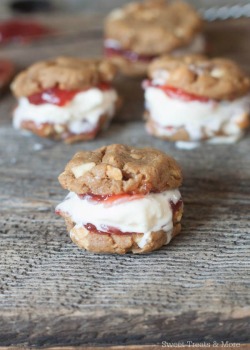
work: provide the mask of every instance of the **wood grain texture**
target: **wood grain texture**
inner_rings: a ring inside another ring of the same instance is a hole
[[[183,350],[189,350],[193,348],[199,349],[206,350],[210,350],[212,346],[213,350],[231,349],[236,350],[246,350],[250,349],[250,344],[233,343],[229,343],[221,342],[221,344],[217,346],[214,343],[213,346],[209,343],[206,347],[203,342],[199,348],[197,342],[194,346],[188,345],[183,345],[180,343],[176,345],[167,346],[167,344],[155,345],[137,345],[115,346],[71,346],[49,347],[43,347],[43,349],[48,350],[105,350],[145,350],[158,350],[166,348],[171,348],[171,350],[180,350],[180,348]],[[0,347],[0,350],[17,350],[21,348],[19,347],[13,346],[7,347]],[[25,346],[21,349],[26,350],[33,349]]]
[[[1,99],[0,114],[0,236],[1,241],[0,270],[0,345],[39,346],[112,345],[159,344],[163,341],[173,342],[180,341],[206,342],[221,341],[249,343],[250,306],[249,289],[250,279],[249,258],[249,221],[250,171],[249,156],[250,140],[249,136],[236,145],[211,146],[207,145],[192,151],[176,150],[173,145],[153,138],[146,134],[141,119],[143,103],[139,80],[118,79],[117,85],[125,101],[125,106],[112,126],[95,141],[69,146],[25,135],[11,128],[10,115],[15,101],[7,94]],[[153,146],[173,155],[182,165],[185,180],[182,190],[185,206],[182,234],[167,247],[149,255],[103,256],[82,251],[72,244],[67,234],[63,220],[54,215],[54,207],[67,194],[59,186],[57,177],[73,154],[80,149],[92,149],[109,143],[126,143],[138,146]],[[81,38],[77,33],[70,33],[44,40],[26,47],[7,47],[1,52],[2,56],[9,57],[23,67],[38,59],[66,53],[92,56],[101,52],[101,30],[94,18],[82,19],[88,29],[83,29]],[[250,50],[248,44],[250,21],[244,20],[233,22],[223,22],[207,27],[207,36],[215,41],[211,53],[222,54],[235,58],[249,71]],[[222,31],[231,29],[234,36],[235,52],[229,50],[229,43],[222,39]]]

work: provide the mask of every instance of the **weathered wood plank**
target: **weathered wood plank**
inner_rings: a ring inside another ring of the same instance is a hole
[[[166,339],[173,341],[182,340],[213,340],[246,341],[250,339],[247,333],[250,318],[249,297],[249,213],[249,138],[234,146],[205,146],[188,153],[176,149],[171,145],[147,136],[141,123],[129,123],[124,125],[115,124],[96,141],[80,145],[68,146],[32,137],[24,137],[9,127],[0,129],[1,166],[0,170],[1,192],[1,244],[2,248],[0,277],[1,283],[0,303],[1,307],[0,324],[0,344],[23,343],[40,345],[65,344],[153,344]],[[75,247],[67,236],[63,221],[54,215],[53,208],[62,198],[65,193],[57,183],[57,175],[63,168],[66,161],[79,149],[91,149],[112,142],[122,142],[141,146],[150,145],[170,153],[182,164],[185,180],[182,192],[185,200],[185,212],[182,235],[175,239],[171,245],[150,255],[102,256],[84,252]],[[38,142],[43,148],[36,152],[33,145]]]
[[[192,348],[199,348],[197,343],[193,346],[187,345],[187,346],[180,344],[176,346],[170,344],[168,345],[163,343],[164,346],[160,345],[148,345],[138,346],[134,345],[130,346],[119,346],[97,347],[88,346],[82,347],[83,346],[71,347],[47,347],[42,349],[49,350],[62,350],[60,349],[67,350],[104,350],[102,349],[109,350],[159,350],[165,348],[171,348],[171,350],[180,350],[178,349],[186,350]],[[200,349],[205,350],[210,350],[212,345],[214,350],[230,349],[245,350],[250,349],[250,344],[231,343],[233,345],[228,345],[223,343],[217,346],[214,344],[210,344],[206,347],[203,342]],[[23,350],[21,349],[27,350],[27,347],[16,347],[0,347],[0,350]]]
[[[26,137],[11,128],[11,112],[15,100],[7,94],[1,99],[0,114],[0,236],[1,243],[0,267],[0,345],[46,346],[77,345],[98,345],[159,344],[163,341],[212,341],[249,342],[250,301],[249,294],[250,275],[249,262],[249,203],[250,191],[249,136],[236,145],[212,146],[206,145],[190,152],[178,150],[172,145],[148,136],[141,121],[143,106],[142,93],[139,80],[117,79],[117,85],[126,103],[113,125],[95,141],[69,146],[33,137]],[[185,179],[182,191],[185,203],[185,212],[182,234],[168,246],[150,255],[103,256],[91,254],[80,250],[72,244],[66,233],[63,221],[54,215],[54,206],[66,195],[57,182],[58,175],[75,152],[80,149],[90,149],[114,142],[156,147],[173,155],[182,165]],[[83,21],[82,38],[74,31],[24,47],[7,47],[1,51],[1,55],[10,58],[23,67],[37,60],[61,54],[95,55],[101,53],[101,22],[94,22],[95,16]],[[235,58],[249,72],[250,52],[248,46],[249,20],[232,21],[207,26],[207,35],[214,43],[211,53],[222,54]],[[223,36],[225,31],[233,33],[235,52]],[[76,26],[80,26],[80,19],[76,18]]]

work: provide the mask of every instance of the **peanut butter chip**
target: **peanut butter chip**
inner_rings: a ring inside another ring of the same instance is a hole
[[[108,177],[114,180],[122,180],[122,173],[120,169],[113,167],[114,166],[107,165],[107,172],[106,172]]]
[[[133,159],[137,159],[138,160],[142,158],[142,155],[134,153],[132,153],[131,156]]]
[[[224,74],[222,69],[220,69],[216,68],[211,71],[211,76],[215,78],[221,78]]]

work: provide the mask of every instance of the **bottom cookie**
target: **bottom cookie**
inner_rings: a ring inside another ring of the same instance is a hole
[[[110,120],[109,116],[104,115],[100,119],[97,126],[92,130],[87,132],[79,133],[74,133],[69,130],[67,124],[56,124],[48,123],[36,124],[35,122],[27,120],[28,121],[24,121],[20,124],[20,128],[30,131],[40,137],[44,138],[48,138],[56,140],[62,140],[68,144],[80,141],[85,141],[90,140],[95,138],[97,134],[105,128]]]
[[[146,54],[139,54],[130,50],[122,49],[119,42],[113,39],[106,39],[104,43],[105,51],[105,55],[111,62],[117,66],[120,72],[124,75],[133,77],[140,76],[146,76],[149,64],[155,59],[161,55],[158,51],[150,55]],[[202,53],[205,51],[206,43],[204,38],[202,34],[197,34],[190,43],[185,46],[179,47],[168,53],[174,56],[181,56],[186,54],[197,53]]]
[[[64,217],[68,231],[73,242],[81,248],[96,253],[110,253],[125,254],[130,252],[138,254],[143,253],[147,253],[158,249],[165,245],[169,244],[174,237],[180,233],[181,229],[181,220],[183,212],[183,205],[180,207],[173,217],[173,229],[167,232],[160,230],[156,232],[151,232],[147,234],[138,233],[126,234],[106,234],[94,232],[89,230],[83,226],[74,225],[74,223],[68,215],[64,213],[59,214]]]
[[[92,252],[99,253],[114,253],[123,254],[131,252],[134,253],[145,253],[153,251],[158,249],[164,245],[168,244],[174,236],[175,236],[180,232],[181,228],[181,224],[176,224],[171,232],[167,232],[161,231],[155,232],[151,232],[148,236],[146,241],[144,245],[140,247],[141,243],[143,239],[143,234],[120,235],[112,234],[100,234],[88,231],[86,228],[82,227],[81,228],[75,227],[70,231],[70,236],[73,242],[80,247]]]
[[[155,122],[152,118],[150,114],[146,111],[144,115],[146,120],[146,129],[149,134],[167,141],[196,141],[198,140],[193,140],[188,131],[185,127],[173,128],[175,127],[163,127]],[[234,132],[233,134],[226,133],[223,129],[216,131],[212,131],[208,129],[204,128],[200,132],[198,141],[212,141],[218,139],[218,144],[220,138],[225,140],[231,140],[235,142],[240,139],[243,135],[245,130],[249,125],[249,115],[244,113],[241,117],[240,122],[235,123]]]

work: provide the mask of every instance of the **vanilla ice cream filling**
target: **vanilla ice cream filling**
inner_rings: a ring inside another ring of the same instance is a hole
[[[170,202],[176,204],[181,198],[180,191],[176,189],[162,192],[163,193],[151,193],[139,198],[131,199],[126,201],[122,200],[117,200],[109,204],[103,202],[99,202],[85,198],[80,198],[77,194],[70,192],[63,202],[58,205],[56,210],[65,213],[70,216],[76,227],[82,227],[88,223],[92,224],[100,231],[107,231],[107,227],[115,228],[122,232],[128,232],[143,233],[144,235],[138,243],[142,248],[148,241],[152,232],[162,230],[171,235],[173,228],[173,211]],[[172,238],[167,236],[167,243]]]
[[[250,111],[250,97],[249,95],[230,101],[219,101],[211,100],[207,102],[193,101],[186,101],[176,98],[172,98],[159,88],[155,87],[148,87],[145,91],[145,106],[150,115],[150,117],[155,123],[159,136],[170,136],[176,133],[179,129],[184,128],[188,133],[191,141],[199,141],[204,137],[204,133],[209,137],[213,137],[220,133],[227,135],[236,139],[242,135],[242,130],[238,125],[245,120],[246,116]]]
[[[70,132],[74,134],[78,134],[92,131],[98,124],[101,117],[105,115],[110,119],[112,118],[115,112],[117,99],[118,97],[116,92],[113,88],[106,91],[103,91],[97,88],[91,88],[87,90],[76,94],[72,100],[64,106],[59,106],[48,103],[37,105],[30,103],[27,97],[21,97],[18,102],[18,105],[14,112],[14,116],[13,123],[15,128],[20,128],[22,123],[26,121],[33,121],[38,127],[42,124],[47,123],[58,125],[66,124]]]

